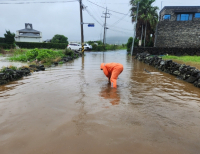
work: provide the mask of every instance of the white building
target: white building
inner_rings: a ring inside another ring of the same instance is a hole
[[[33,28],[32,24],[28,23],[25,23],[25,29],[23,29],[16,31],[15,41],[18,42],[42,42],[42,32],[35,30]]]

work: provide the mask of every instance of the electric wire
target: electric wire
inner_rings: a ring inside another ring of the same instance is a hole
[[[66,1],[53,1],[49,2],[51,1],[47,2],[49,1],[37,2],[33,1],[25,2],[16,2],[12,3],[4,2],[0,2],[0,4],[27,4],[40,3],[65,3],[72,2],[76,2],[79,0],[70,0]]]
[[[126,22],[131,23],[131,19],[130,21],[128,21],[124,19],[122,19],[114,14],[112,14],[112,18],[113,17],[117,19],[120,19]]]
[[[86,7],[89,9],[90,8],[93,13],[93,17],[95,14],[99,21],[100,20],[102,22],[103,22],[101,18],[101,16],[97,10],[98,9],[96,9],[93,7],[94,5],[89,4],[89,7]]]
[[[118,24],[120,22],[128,15],[130,11],[127,11],[129,12],[120,19],[111,25],[111,27],[114,25]]]
[[[122,30],[129,31],[134,31],[132,30],[123,28],[114,26],[115,27],[111,27],[113,28]],[[108,27],[110,27],[109,24]]]
[[[100,23],[90,12],[87,8],[85,9],[88,14],[100,25],[102,26],[104,25]]]
[[[89,2],[99,7],[106,9],[106,8],[95,3],[90,1],[91,0],[86,0]],[[114,12],[120,14],[126,15],[126,14],[119,12],[109,9],[108,8],[109,11]]]
[[[109,28],[110,31],[118,32],[126,34],[129,34],[130,36],[130,33],[118,30],[111,29]]]

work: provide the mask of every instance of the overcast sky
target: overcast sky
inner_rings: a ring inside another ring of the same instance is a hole
[[[80,41],[81,37],[80,32],[80,19],[79,2],[74,0],[0,0],[0,37],[4,37],[5,30],[9,30],[12,32],[16,33],[16,31],[25,28],[25,23],[32,23],[34,29],[42,32],[43,36],[43,40],[50,39],[56,34],[61,34],[67,36],[69,41]],[[133,25],[131,22],[130,13],[128,13],[130,9],[129,0],[83,0],[83,3],[86,8],[83,12],[83,17],[84,23],[91,23],[95,23],[95,27],[91,28],[84,24],[84,35],[85,41],[92,40],[99,40],[103,35],[103,30],[104,18],[101,17],[105,11],[105,7],[109,8],[110,18],[107,18],[107,27],[108,25],[107,37],[129,37],[133,35]],[[162,1],[162,6],[200,6],[200,0],[160,0],[155,0],[157,1],[153,4],[161,9],[161,1]],[[19,2],[34,2],[29,4],[12,4]],[[36,2],[57,2],[55,3],[34,3]],[[74,2],[66,2],[68,1],[76,1]],[[2,4],[4,3],[10,3],[8,4]]]

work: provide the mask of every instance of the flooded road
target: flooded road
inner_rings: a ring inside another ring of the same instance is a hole
[[[6,56],[1,56],[0,54],[0,69],[3,67],[15,66],[18,67],[29,65],[27,63],[17,62],[15,62],[7,60],[7,58],[10,56],[4,55]]]
[[[0,154],[113,154],[152,154],[198,154],[200,151],[200,89],[184,81],[175,78],[174,76],[167,74],[134,59],[130,56],[126,55],[126,51],[119,51],[115,52],[94,52],[86,53],[86,56],[48,70],[43,72],[37,72],[32,75],[4,86],[0,86]],[[118,89],[111,89],[106,77],[100,69],[101,62],[118,62],[124,65],[124,70],[118,78]],[[144,71],[145,69],[153,73],[150,74]]]

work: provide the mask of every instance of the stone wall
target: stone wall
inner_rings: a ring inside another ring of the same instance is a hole
[[[158,23],[157,27],[155,47],[200,47],[200,20],[198,21],[162,21]]]
[[[195,13],[200,13],[200,7],[198,6],[166,6],[160,11],[159,20],[156,30],[155,48],[156,47],[179,47],[183,48],[192,47],[200,47],[200,18],[195,18]],[[193,17],[191,21],[177,21],[177,14],[193,14]],[[171,18],[168,20],[163,20],[163,15],[171,15]]]
[[[177,77],[178,78],[190,83],[195,84],[193,85],[199,88],[200,88],[200,71],[194,67],[188,66],[184,64],[179,64],[170,60],[162,60],[162,58],[157,56],[153,56],[153,58],[150,54],[144,53],[139,53],[141,54],[137,54],[135,58],[139,60],[144,62],[145,63],[153,66],[161,71],[163,71],[167,73],[171,74]],[[147,71],[146,69],[145,71]]]
[[[138,53],[148,53],[152,55],[164,55],[166,54],[179,56],[186,55],[191,55],[191,56],[195,55],[200,56],[200,48],[174,48],[176,47],[172,48],[168,48],[156,47],[152,47],[148,48],[134,48],[133,53],[133,55],[136,55]]]

